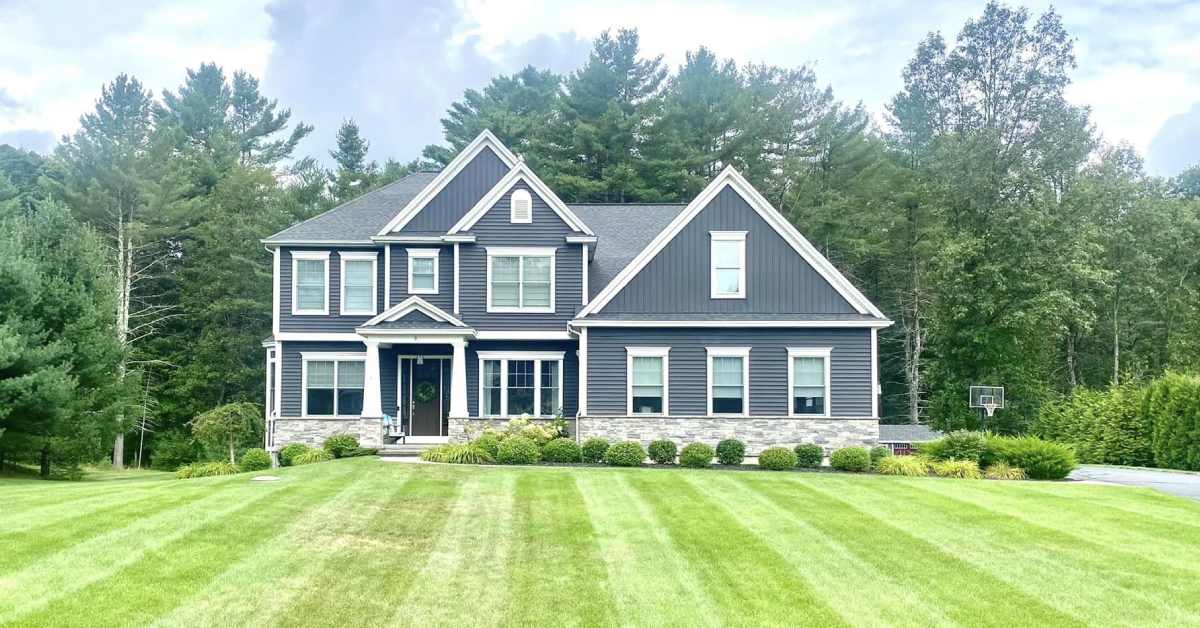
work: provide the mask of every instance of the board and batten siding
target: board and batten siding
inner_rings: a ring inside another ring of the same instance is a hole
[[[582,245],[565,243],[565,237],[574,232],[539,195],[523,182],[519,182],[503,194],[469,231],[477,237],[476,244],[460,244],[460,313],[463,321],[477,330],[539,330],[564,331],[567,323],[582,306]],[[488,313],[486,307],[487,251],[488,247],[555,247],[555,313]],[[533,203],[532,223],[514,224],[510,222],[509,204],[511,194],[516,188],[530,191]]]
[[[577,341],[472,341],[467,346],[467,361],[468,411],[470,416],[479,417],[479,351],[564,351],[563,366],[563,417],[568,418],[575,418],[578,408],[578,358],[577,353],[578,345]]]
[[[627,346],[669,347],[669,411],[672,416],[704,416],[707,412],[707,347],[750,347],[750,415],[755,416],[787,416],[789,400],[788,347],[831,348],[831,417],[872,417],[871,329],[823,329],[685,328],[661,329],[592,327],[588,332],[588,415],[627,415]]]
[[[448,312],[452,312],[453,304],[454,274],[453,246],[441,244],[391,244],[391,261],[389,306],[398,304],[411,296],[416,296]],[[410,249],[438,249],[438,293],[411,295],[408,291],[408,251]]]
[[[382,312],[384,308],[383,282],[384,274],[384,255],[382,249],[346,249],[311,247],[285,247],[280,250],[279,312],[280,318],[280,332],[315,332],[319,333],[342,332],[352,332],[372,317],[371,315],[350,315],[344,316],[340,314],[341,278],[341,266],[340,253],[344,251],[354,253],[377,252],[376,271],[376,296],[377,312]],[[325,251],[330,252],[328,269],[329,279],[328,293],[329,315],[292,315],[292,250]]]
[[[653,314],[694,313],[855,313],[855,309],[732,188],[726,188],[696,215],[594,318],[604,318],[606,314],[635,313]],[[746,231],[746,297],[742,299],[713,299],[710,295],[710,231]]]
[[[491,148],[484,148],[401,229],[401,233],[434,233],[441,234],[447,231],[508,173],[509,169]]]

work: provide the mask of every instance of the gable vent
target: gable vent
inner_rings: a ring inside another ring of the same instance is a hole
[[[510,199],[510,223],[532,223],[532,201],[530,193],[522,189],[513,192]]]

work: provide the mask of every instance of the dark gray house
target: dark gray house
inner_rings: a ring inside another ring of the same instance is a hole
[[[536,420],[565,417],[577,437],[714,442],[732,436],[746,441],[751,454],[773,444],[820,443],[830,447],[874,443],[878,437],[877,330],[892,323],[731,167],[724,170],[688,205],[567,205],[491,133],[484,132],[439,173],[418,172],[262,240],[274,255],[274,329],[266,341],[267,443],[272,450],[292,441],[318,442],[331,433],[351,432],[369,446],[400,425],[411,443],[462,439],[471,426],[526,415]]]

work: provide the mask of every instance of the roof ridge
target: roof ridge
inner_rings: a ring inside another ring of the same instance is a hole
[[[309,218],[290,225],[266,238],[268,241],[285,232],[306,224],[344,207],[351,204],[397,185],[419,174],[425,174],[425,171],[414,171],[400,178],[381,186],[368,191],[362,194],[332,207]]]

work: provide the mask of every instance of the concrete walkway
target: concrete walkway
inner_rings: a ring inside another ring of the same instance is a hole
[[[1069,480],[1099,482],[1151,488],[1182,497],[1200,500],[1200,474],[1194,473],[1148,469],[1113,467],[1093,465],[1083,465],[1070,474]]]

